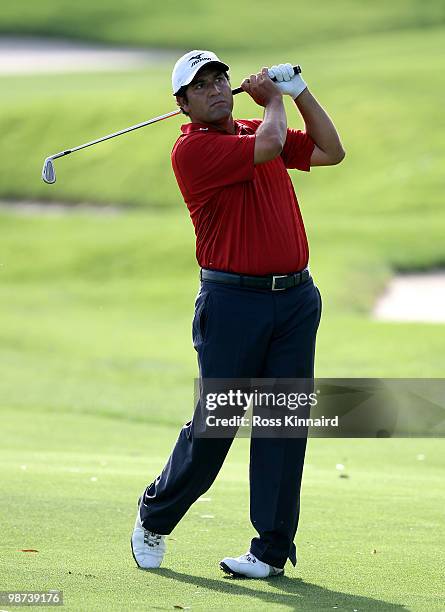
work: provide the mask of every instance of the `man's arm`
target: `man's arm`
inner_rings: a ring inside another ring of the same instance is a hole
[[[345,152],[343,148],[337,131],[332,121],[326,112],[307,88],[294,100],[305,122],[305,130],[315,143],[315,147],[311,157],[310,166],[319,166],[334,165],[339,163],[345,158]]]
[[[309,91],[305,82],[299,74],[295,75],[291,63],[272,66],[268,72],[269,76],[275,78],[282,93],[292,97],[304,120],[307,133],[316,144],[310,160],[310,166],[334,165],[341,162],[345,156],[345,152],[341,144],[339,136],[333,123],[327,114],[315,98]]]
[[[272,81],[268,75],[267,68],[263,68],[261,72],[256,75],[252,74],[249,79],[245,79],[241,86],[254,100],[258,104],[264,107],[264,114],[263,121],[257,130],[255,136],[254,161],[255,165],[269,161],[279,156],[285,144],[287,132],[287,121],[282,93],[279,89]]]

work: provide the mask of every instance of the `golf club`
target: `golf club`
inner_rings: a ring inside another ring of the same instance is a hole
[[[48,157],[45,159],[42,171],[42,178],[45,183],[52,184],[56,183],[56,175],[53,161],[59,158],[67,155],[71,153],[88,147],[129,132],[180,114],[182,111],[179,109],[137,124],[97,139],[70,149],[65,150]],[[236,95],[244,91],[239,87],[232,90],[232,94]],[[299,65],[293,67],[295,75],[301,73],[301,69]],[[272,80],[277,81],[274,77]]]

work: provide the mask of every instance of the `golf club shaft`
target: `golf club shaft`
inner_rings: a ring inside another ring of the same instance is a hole
[[[88,147],[110,139],[126,133],[146,126],[180,114],[182,110],[178,109],[146,121],[142,122],[121,130],[89,142],[67,150],[62,151],[56,154],[51,156],[52,160],[62,157],[71,153]],[[236,95],[244,91],[239,87],[232,90],[232,94]],[[301,72],[301,67],[298,65],[294,67],[294,73],[297,74]],[[274,77],[273,81],[277,81]]]
[[[89,142],[67,150],[63,151],[51,156],[52,159],[56,159],[74,152],[96,144],[101,142],[118,136],[123,134],[146,126],[153,123],[163,120],[181,113],[180,109],[176,110],[140,123],[134,125],[108,135]]]

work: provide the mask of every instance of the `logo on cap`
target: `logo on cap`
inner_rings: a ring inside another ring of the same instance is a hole
[[[202,53],[200,53],[196,55],[188,59],[190,60],[188,61],[192,61],[191,65],[191,67],[192,67],[202,61],[212,61],[210,57],[200,57],[204,54]],[[196,60],[194,61],[191,60]]]

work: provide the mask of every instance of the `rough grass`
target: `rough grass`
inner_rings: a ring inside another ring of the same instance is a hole
[[[427,30],[445,21],[445,11],[441,0],[394,0],[390,3],[380,0],[370,3],[338,0],[333,4],[327,0],[321,0],[315,4],[284,0],[277,6],[265,0],[239,3],[234,0],[227,0],[223,4],[191,0],[186,4],[177,3],[166,5],[158,0],[148,4],[142,0],[129,0],[124,4],[115,0],[100,2],[80,0],[74,4],[68,0],[42,0],[37,4],[31,0],[21,0],[19,4],[11,3],[3,7],[0,22],[0,32],[70,37],[95,41],[176,48],[205,48],[214,47],[246,51],[266,49],[272,50],[281,46],[314,42],[323,44],[329,41],[376,32],[418,28]]]
[[[425,33],[421,31],[385,34],[333,43],[328,48],[310,47],[300,52],[296,47],[281,52],[275,61],[286,58],[303,63],[305,76],[314,93],[335,119],[347,152],[347,158],[340,167],[313,170],[311,175],[295,172],[295,185],[304,205],[306,198],[311,209],[320,212],[333,211],[359,216],[366,214],[412,213],[421,215],[441,209],[444,156],[441,137],[444,121],[440,100],[445,88],[445,75],[442,47],[444,28]],[[159,207],[183,205],[170,165],[170,151],[184,119],[176,117],[55,161],[58,182],[53,187],[42,183],[40,175],[44,157],[174,109],[175,103],[170,91],[170,65],[144,73],[89,75],[55,75],[24,78],[10,77],[2,79],[2,99],[0,107],[2,174],[0,197],[72,201],[118,202],[129,205]],[[232,82],[237,85],[244,76],[261,65],[260,61],[231,53]],[[242,93],[235,99],[235,116],[261,116],[261,109]],[[289,125],[302,127],[298,113],[289,100]]]

